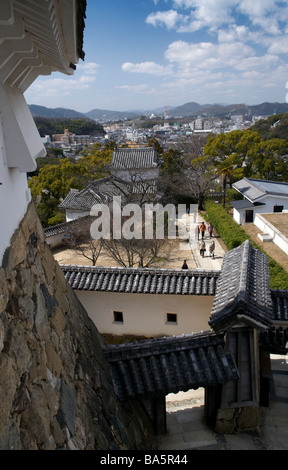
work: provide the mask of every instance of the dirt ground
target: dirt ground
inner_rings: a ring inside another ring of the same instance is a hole
[[[259,233],[261,233],[258,227],[251,223],[241,226],[251,238],[268,255],[281,265],[288,273],[288,256],[272,241],[261,242],[260,238],[258,236]],[[288,237],[288,214],[284,213],[278,214],[265,214],[265,218],[280,231],[284,235]]]
[[[174,241],[167,241],[171,246],[171,250],[170,259],[166,261],[158,262],[157,267],[154,263],[152,267],[156,267],[165,269],[181,269],[184,260],[186,258],[189,269],[196,269],[197,265],[187,243],[181,241],[175,245]],[[82,256],[76,254],[74,250],[70,249],[66,249],[61,248],[53,251],[54,258],[55,258],[59,264],[74,265],[90,266],[92,265],[91,261]],[[104,254],[101,254],[97,261],[96,266],[119,267],[120,265],[115,261]]]
[[[265,219],[269,222],[276,228],[286,237],[288,238],[288,213],[277,213],[273,214],[264,214]]]

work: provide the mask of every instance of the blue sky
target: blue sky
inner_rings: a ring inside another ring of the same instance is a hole
[[[111,110],[150,110],[166,106],[176,106],[193,101],[203,104],[210,103],[234,103],[259,104],[266,101],[284,103],[286,99],[288,75],[288,1],[270,0],[88,0],[86,24],[84,39],[85,61],[80,61],[74,76],[70,77],[57,73],[44,77],[39,77],[30,87],[25,94],[28,104],[36,104],[53,108],[60,107],[70,108],[82,112],[87,112],[95,108]]]

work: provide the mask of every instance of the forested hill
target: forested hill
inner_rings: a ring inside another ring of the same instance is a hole
[[[34,120],[40,135],[42,138],[46,135],[63,134],[65,129],[67,129],[72,133],[76,135],[92,135],[105,134],[105,132],[102,125],[92,120],[84,118],[67,119],[59,118],[53,118],[55,119],[39,117],[34,117]]]
[[[266,119],[262,119],[255,123],[249,130],[256,130],[263,139],[266,140],[274,138],[284,139],[288,142],[288,113],[279,114],[271,116]]]

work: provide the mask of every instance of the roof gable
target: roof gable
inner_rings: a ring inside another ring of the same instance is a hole
[[[271,326],[273,322],[273,311],[271,295],[271,291],[269,285],[269,274],[268,257],[258,250],[254,249],[248,240],[240,246],[228,252],[224,257],[221,273],[217,285],[217,289],[209,323],[212,328],[216,331],[223,331],[236,324],[244,323],[258,329],[264,329]]]

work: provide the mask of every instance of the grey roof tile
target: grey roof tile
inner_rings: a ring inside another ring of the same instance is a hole
[[[88,187],[80,191],[76,189],[71,189],[66,197],[59,205],[59,209],[65,209],[63,210],[70,209],[79,210],[90,211],[94,204],[104,203],[100,195],[95,193],[92,188],[88,186]]]
[[[82,290],[112,292],[152,294],[195,295],[214,295],[216,290],[217,282],[219,275],[219,271],[206,271],[146,268],[120,268],[61,265],[61,268],[67,281],[74,290]]]
[[[287,354],[288,334],[288,327],[282,326],[276,326],[276,325],[263,332],[260,332],[260,336],[259,343],[262,348],[267,348],[271,353],[274,349],[276,354],[280,354],[280,350],[282,349],[283,354]]]
[[[225,254],[215,296],[209,324],[216,331],[223,331],[234,324],[243,322],[259,329],[270,327],[273,322],[273,310],[271,292],[269,285],[269,274],[268,259],[266,255],[252,247],[248,239],[240,246],[232,250]]]
[[[59,224],[49,227],[45,228],[44,230],[46,237],[50,238],[49,237],[60,234],[64,234],[62,235],[73,233],[73,231],[83,228],[83,224],[86,224],[85,225],[94,220],[94,218],[90,216],[84,216],[84,217]]]
[[[271,290],[272,299],[273,307],[273,313],[274,321],[286,322],[287,321],[288,323],[288,291],[286,290]]]
[[[141,399],[156,397],[197,388],[217,385],[236,380],[240,377],[232,356],[224,350],[224,337],[210,332],[205,332],[192,335],[160,338],[113,346],[105,346],[104,355],[110,366],[115,391],[120,400],[137,397]]]
[[[131,170],[149,168],[154,168],[160,165],[161,161],[158,156],[157,152],[152,148],[122,148],[116,149],[113,153],[110,167],[114,170]]]

